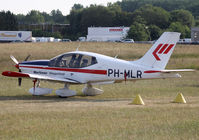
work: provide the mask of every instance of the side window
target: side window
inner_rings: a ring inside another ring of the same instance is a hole
[[[96,58],[92,56],[90,56],[79,54],[66,54],[59,56],[51,60],[49,64],[50,67],[55,67],[70,68],[79,68],[88,67],[88,66],[96,64],[97,62]]]
[[[80,64],[82,57],[82,55],[80,54],[78,55],[77,53],[76,58],[73,63],[71,67],[72,68],[80,68]]]
[[[66,54],[59,56],[55,58],[50,61],[49,66],[54,67],[60,67],[69,68],[69,64],[72,57],[73,57],[72,54]],[[75,55],[74,57],[76,57]]]
[[[91,65],[93,65],[97,63],[97,61],[95,57],[92,57],[91,61]]]
[[[82,57],[81,65],[80,66],[81,68],[85,67],[96,64],[97,62],[96,58],[91,56],[86,56],[86,55]]]
[[[72,57],[72,55],[70,54],[66,54],[68,55],[64,55],[59,58],[56,63],[56,67],[58,67],[69,68],[69,64]]]

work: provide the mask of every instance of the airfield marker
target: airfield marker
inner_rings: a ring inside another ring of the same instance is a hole
[[[131,104],[140,105],[145,105],[145,104],[142,99],[140,95],[138,93],[135,98]]]
[[[174,101],[172,102],[177,103],[184,103],[185,105],[186,101],[183,95],[181,94],[183,93],[179,93],[176,97]]]

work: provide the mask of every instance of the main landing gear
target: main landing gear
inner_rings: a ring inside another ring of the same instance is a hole
[[[69,84],[65,83],[64,88],[63,88],[56,90],[56,94],[60,97],[65,98],[63,97],[68,97],[75,96],[76,95],[76,91],[70,90],[69,88]]]
[[[28,91],[33,95],[44,95],[52,93],[52,90],[54,89],[46,88],[41,88],[40,85],[40,80],[36,79],[34,79],[33,82],[33,87]],[[67,97],[76,96],[76,91],[72,90],[69,89],[69,84],[67,83],[65,83],[64,88],[59,89],[55,91],[55,92],[58,96],[63,98]],[[88,85],[87,83],[83,89],[82,88],[82,93],[87,96],[93,96],[98,95],[103,93],[103,90],[96,88],[94,88],[89,82]]]
[[[92,85],[88,83],[89,84],[85,84],[87,85],[82,89],[83,94],[87,96],[92,96],[99,95],[103,93],[103,90],[96,88],[92,87]]]

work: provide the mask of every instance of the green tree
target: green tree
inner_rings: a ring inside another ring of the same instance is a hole
[[[150,35],[151,40],[155,40],[159,38],[162,33],[162,31],[158,26],[154,25],[150,25],[148,28]]]
[[[62,38],[62,35],[58,32],[54,32],[54,33],[40,30],[33,30],[32,33],[33,36],[36,37],[43,37],[41,36],[48,37],[61,38]]]
[[[149,39],[149,34],[147,32],[146,26],[143,24],[142,24],[135,22],[136,23],[132,24],[128,33],[128,37],[127,35],[128,38],[132,38],[136,41],[145,41]]]
[[[45,12],[42,12],[41,14],[44,18],[45,23],[54,23],[53,19],[51,15]]]
[[[52,18],[55,24],[56,23],[64,23],[65,19],[65,18],[60,10],[56,9],[58,10],[52,10],[51,13]]]
[[[115,12],[115,16],[113,18],[113,26],[130,26],[133,22],[133,17],[132,13],[124,12],[120,11],[122,12],[117,11],[119,12]]]
[[[181,38],[186,38],[190,37],[190,28],[186,25],[181,24],[183,23],[178,22],[174,22],[172,23],[171,23],[168,29],[169,31],[176,32],[180,32],[181,34]]]
[[[130,26],[133,22],[133,17],[132,13],[128,12],[123,12],[120,7],[117,3],[111,4],[113,3],[108,3],[107,6],[108,9],[114,13],[114,17],[112,17],[113,19],[113,24],[111,25],[116,26]]]
[[[100,6],[94,6],[96,5],[92,6],[83,10],[82,13],[80,23],[78,23],[81,27],[81,31],[85,36],[87,32],[87,28],[93,26],[99,27],[99,26],[103,27],[114,26],[113,24],[113,20],[115,16],[115,13],[107,8],[108,7]]]
[[[157,26],[163,29],[167,28],[169,23],[170,13],[165,10],[159,7],[157,7],[150,5],[145,5],[143,6],[138,9],[133,13],[134,15],[134,19],[136,22],[137,18],[145,19],[144,20],[146,21],[146,25],[150,25],[152,24]]]
[[[133,16],[133,22],[142,23],[140,24],[145,24],[146,26],[147,22],[143,17],[140,16],[142,15],[137,14],[139,15]],[[135,15],[135,13],[132,14]]]
[[[191,38],[191,31],[189,27],[185,25],[184,27],[185,31],[185,38]]]
[[[17,14],[16,17],[18,21],[18,23],[24,23],[25,21],[25,15],[21,14]]]
[[[82,29],[81,28],[80,23],[82,16],[82,11],[76,10],[71,10],[69,17],[70,24],[70,28],[69,29],[67,28],[64,32],[64,36],[68,37],[70,35],[72,36],[72,40],[76,40],[78,38],[77,34],[80,33],[81,33]],[[82,35],[83,34],[79,35],[82,36]]]
[[[178,9],[183,9],[187,10],[192,11],[192,12],[194,16],[198,16],[199,14],[199,1],[197,0],[122,0],[121,2],[117,2],[117,4],[121,7],[122,11],[133,12],[137,9],[147,4],[150,4],[154,6],[160,7],[168,11],[170,11]]]
[[[44,23],[45,21],[43,16],[39,11],[33,10],[27,14],[26,17],[26,22],[29,23]]]
[[[15,15],[9,11],[5,12],[6,11],[1,11],[0,14],[0,30],[9,30],[11,31],[18,30],[18,23],[17,19]]]
[[[195,22],[195,26],[199,27],[199,19],[196,19]]]
[[[188,27],[192,27],[194,24],[194,18],[191,13],[192,12],[190,12],[186,10],[180,9],[182,10],[175,10],[171,12],[171,22],[179,22],[183,24],[183,25],[187,25]]]
[[[199,1],[197,0],[198,3],[192,3],[191,5],[189,4],[190,6],[187,8],[186,9],[191,12],[194,17],[195,17],[199,16],[199,7],[198,9],[199,5]],[[188,2],[190,3],[192,2]]]
[[[84,8],[83,5],[79,4],[74,4],[72,8],[72,10],[79,10]]]

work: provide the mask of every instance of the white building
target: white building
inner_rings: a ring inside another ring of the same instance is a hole
[[[191,41],[194,42],[199,42],[199,27],[193,27],[195,28],[191,28]]]
[[[54,42],[54,37],[34,37],[36,38],[36,42]]]
[[[126,37],[128,32],[130,28],[128,27],[89,27],[88,30],[87,41],[114,41],[121,40]]]

